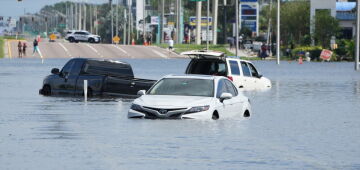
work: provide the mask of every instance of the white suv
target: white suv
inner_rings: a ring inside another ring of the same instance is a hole
[[[216,75],[223,76],[227,77],[234,82],[237,88],[245,90],[263,90],[271,88],[271,82],[268,78],[264,77],[259,73],[255,67],[250,61],[242,60],[238,58],[225,56],[225,54],[221,52],[209,51],[191,51],[180,53],[183,55],[188,55],[192,59],[188,65],[186,70],[186,74],[193,74]]]
[[[71,30],[73,31],[68,31],[66,37],[64,38],[70,42],[77,42],[82,41],[82,42],[99,43],[101,41],[101,37],[97,35],[92,34],[87,31],[77,30]]]

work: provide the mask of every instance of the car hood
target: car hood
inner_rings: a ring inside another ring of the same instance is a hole
[[[213,97],[209,97],[191,96],[183,96],[163,95],[144,95],[134,101],[134,103],[143,106],[159,108],[165,108],[163,109],[170,108],[186,108],[190,107],[199,106],[210,105],[211,103],[214,99]]]

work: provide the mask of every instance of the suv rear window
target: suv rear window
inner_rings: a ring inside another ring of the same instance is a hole
[[[226,76],[227,74],[226,70],[226,65],[224,61],[220,60],[192,60],[189,65],[189,67],[187,70],[187,74],[198,74],[209,75],[213,75]]]

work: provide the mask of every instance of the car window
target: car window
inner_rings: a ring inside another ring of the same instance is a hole
[[[71,70],[70,75],[79,75],[80,72],[83,65],[83,62],[81,61],[75,61],[73,65]]]
[[[259,74],[258,73],[255,67],[250,63],[248,63],[249,67],[251,71],[252,77],[258,77]]]
[[[231,96],[237,96],[238,93],[237,90],[233,84],[228,80],[224,80],[227,87],[227,91],[231,94],[233,95]]]
[[[239,69],[238,62],[233,60],[230,60],[229,62],[232,76],[233,75],[240,75],[240,70]]]
[[[63,76],[67,76],[69,72],[70,74],[71,70],[71,69],[74,63],[74,60],[69,61],[63,68],[62,67],[61,73]]]
[[[82,34],[82,32],[75,32],[75,34],[83,35]]]
[[[243,75],[246,76],[251,77],[251,74],[247,64],[245,63],[247,62],[241,62],[242,72],[243,70]]]
[[[192,60],[190,64],[188,69],[187,74],[198,74],[213,75],[217,75],[226,76],[226,66],[224,62],[220,60]]]
[[[224,79],[220,79],[222,80],[219,80],[218,85],[216,96],[217,98],[221,98],[220,97],[222,93],[227,93],[228,91],[227,90],[227,86],[224,81]]]

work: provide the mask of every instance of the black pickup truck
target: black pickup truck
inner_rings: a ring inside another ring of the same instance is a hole
[[[43,87],[39,91],[40,94],[48,96],[51,95],[68,95],[79,96],[84,95],[84,80],[88,80],[88,97],[97,96],[112,96],[127,97],[131,98],[136,97],[139,90],[147,90],[157,81],[151,80],[135,78],[133,72],[132,67],[127,63],[118,61],[94,59],[79,58],[75,58],[68,61],[61,70],[54,68],[51,71],[52,74],[46,77],[43,82]]]

